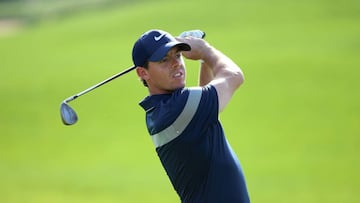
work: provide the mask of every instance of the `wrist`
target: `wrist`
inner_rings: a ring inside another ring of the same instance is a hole
[[[213,47],[209,45],[207,46],[202,50],[202,54],[200,58],[200,61],[203,63],[211,64],[213,61],[217,59],[217,53],[218,51]]]

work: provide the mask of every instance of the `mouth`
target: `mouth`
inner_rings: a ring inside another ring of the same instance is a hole
[[[173,77],[174,78],[182,78],[184,74],[182,72],[178,72],[174,74]]]

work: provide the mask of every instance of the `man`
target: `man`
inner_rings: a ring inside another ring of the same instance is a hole
[[[242,170],[239,161],[227,141],[218,118],[219,113],[225,108],[235,91],[243,82],[244,78],[241,70],[233,61],[202,39],[192,37],[180,38],[175,38],[165,31],[159,30],[150,30],[142,35],[134,44],[132,55],[137,74],[148,89],[149,95],[140,104],[146,112],[146,124],[162,164],[174,188],[178,194],[182,202],[209,203],[246,203],[250,202]],[[185,88],[185,81],[186,71],[182,55],[191,60],[202,60],[198,87]]]

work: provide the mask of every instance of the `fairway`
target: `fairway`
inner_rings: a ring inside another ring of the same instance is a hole
[[[170,1],[154,0],[120,4],[109,8],[77,13],[63,17],[39,21],[0,38],[0,203],[73,203],[152,202],[161,203],[180,202],[158,159],[145,125],[144,111],[138,104],[148,93],[133,71],[70,103],[80,118],[74,126],[64,126],[61,121],[59,109],[63,100],[131,66],[131,50],[134,42],[144,32],[153,28],[163,29],[175,35],[185,30],[201,29],[206,32],[206,40],[234,60],[244,70],[245,82],[220,117],[227,137],[243,166],[251,199],[255,203],[355,203],[360,202],[359,148],[360,140],[360,37],[360,4],[356,1],[341,2],[320,0],[310,1],[247,1],[243,0],[215,1]],[[187,61],[187,86],[197,85],[198,62]]]

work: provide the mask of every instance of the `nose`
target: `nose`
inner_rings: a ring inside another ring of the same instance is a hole
[[[171,67],[174,68],[178,68],[180,66],[181,62],[181,58],[176,57],[172,57],[171,62]]]

